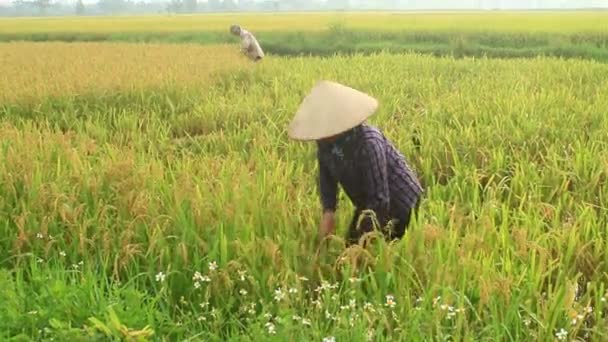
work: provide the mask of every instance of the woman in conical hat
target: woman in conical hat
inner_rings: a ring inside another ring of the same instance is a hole
[[[335,212],[337,208],[338,184],[341,186],[356,208],[347,236],[347,244],[357,243],[364,234],[374,229],[373,221],[369,215],[360,216],[365,211],[374,213],[378,224],[388,239],[401,239],[409,223],[412,211],[417,208],[423,189],[416,175],[410,168],[405,158],[378,129],[364,122],[375,113],[378,107],[378,101],[365,93],[335,82],[321,81],[314,87],[309,95],[305,97],[288,128],[289,135],[293,140],[308,141],[316,141],[318,147],[317,156],[319,167],[319,188],[323,212],[319,233],[322,238],[335,233]],[[391,230],[383,229],[389,226],[388,222],[393,222]]]

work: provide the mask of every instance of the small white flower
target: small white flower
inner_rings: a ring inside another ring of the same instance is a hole
[[[299,291],[295,288],[290,288],[288,292],[291,294],[295,294]]]
[[[201,285],[197,280],[194,284],[195,289],[199,289],[201,286]]]
[[[294,321],[300,321],[302,318],[301,317],[297,315],[293,315],[292,318]]]
[[[209,306],[209,303],[208,302],[204,302],[206,303],[202,303],[198,305],[203,309],[204,309]]]
[[[166,276],[162,271],[155,275],[157,276],[155,277],[157,282],[164,282],[164,281],[166,277]]]
[[[45,261],[41,258],[37,258],[37,262],[39,263],[43,263]]]
[[[239,270],[238,273],[241,281],[245,281],[245,279],[246,271],[242,270],[244,271]]]
[[[559,332],[556,333],[556,338],[557,336],[558,340],[565,340],[568,334],[567,331],[562,328]]]
[[[576,325],[578,322],[576,318],[575,318],[573,319],[572,319],[571,323],[572,325]]]
[[[329,337],[327,337],[323,338],[323,342],[333,342],[337,341],[335,339],[335,337],[331,336]]]
[[[269,322],[265,324],[265,325],[267,329],[269,334],[273,335],[276,334],[275,325],[273,323]]]
[[[44,237],[42,233],[37,233],[36,237],[39,239],[43,239]]]
[[[202,276],[200,280],[203,282],[209,282],[207,283],[211,282],[211,281],[210,277],[206,276]]]
[[[318,286],[315,290],[315,292],[319,292],[329,289],[329,284],[327,282],[323,281],[320,286]]]
[[[351,283],[355,283],[363,281],[359,278],[351,277],[350,279],[349,277],[349,282]]]
[[[332,295],[331,299],[335,301],[336,301],[340,298],[339,297],[337,294],[333,294],[335,295]]]
[[[214,261],[209,263],[209,269],[210,271],[214,271],[217,270],[218,266],[216,262]]]
[[[274,297],[275,301],[279,302],[284,299],[285,295],[282,291],[281,288],[277,288],[275,291]]]
[[[391,307],[389,308],[394,308],[396,305],[396,303],[394,299],[394,296],[390,295],[387,295],[386,298],[386,306]]]
[[[606,298],[604,297],[602,297],[601,300],[601,302],[606,302]]]
[[[309,319],[303,318],[302,320],[302,324],[307,326],[311,326],[311,321]]]
[[[267,313],[263,315],[265,316],[264,317],[269,320],[272,319],[272,315],[273,314]]]
[[[245,289],[241,289],[239,292],[242,296],[246,296],[248,293]]]
[[[303,276],[300,276],[299,279],[301,281],[309,281],[309,279]]]
[[[591,306],[589,306],[585,308],[585,312],[589,314],[593,313],[593,307]]]
[[[441,310],[445,310],[444,311],[448,309],[448,305],[444,304],[443,304],[440,306]]]
[[[251,315],[255,315],[256,311],[255,310],[255,303],[251,303],[250,308],[249,306],[248,313]]]
[[[349,302],[349,306],[351,309],[355,309],[356,305],[356,301],[355,299],[351,299]]]
[[[62,251],[59,253],[61,257],[66,257],[67,255],[68,254],[64,251]]]
[[[524,319],[523,322],[525,326],[529,326],[531,324],[531,320],[529,319]]]
[[[204,316],[200,316],[196,319],[200,322],[201,321],[206,321],[206,317]]]

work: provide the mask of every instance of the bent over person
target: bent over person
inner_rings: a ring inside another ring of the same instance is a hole
[[[360,216],[365,211],[373,211],[380,227],[387,240],[401,239],[408,225],[413,211],[417,209],[423,190],[418,178],[408,165],[405,158],[378,129],[365,123],[366,119],[376,112],[378,105],[377,100],[368,95],[346,86],[334,82],[322,81],[315,86],[312,91],[304,100],[289,127],[289,134],[292,139],[306,141],[317,141],[317,156],[319,167],[319,185],[323,213],[319,231],[321,238],[335,233],[335,212],[337,208],[338,184],[341,186],[356,208],[346,239],[348,245],[356,244],[364,233],[371,232],[374,228],[370,215]],[[388,222],[392,222],[392,230],[383,229],[390,226]]]
[[[230,31],[234,35],[240,37],[241,41],[240,48],[241,52],[248,56],[252,60],[256,62],[264,58],[264,53],[259,44],[256,38],[248,31],[242,28],[238,25],[231,25]]]

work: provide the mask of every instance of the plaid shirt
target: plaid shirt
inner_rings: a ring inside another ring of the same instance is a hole
[[[322,206],[324,210],[336,210],[337,202],[338,182],[359,211],[373,209],[380,224],[384,227],[391,219],[403,217],[408,210],[415,207],[423,191],[422,187],[413,171],[409,167],[404,157],[377,128],[363,124],[342,135],[336,141],[329,143],[318,141],[319,183]],[[362,223],[364,229],[371,229],[371,221],[366,219]]]

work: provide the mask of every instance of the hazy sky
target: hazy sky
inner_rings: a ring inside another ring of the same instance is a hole
[[[489,4],[500,4],[499,7],[508,8],[518,7],[519,8],[527,8],[558,7],[563,4],[566,7],[603,7],[608,8],[608,0],[534,0],[530,1],[514,0],[451,0],[447,1],[432,1],[436,5],[430,7],[436,7],[437,4],[443,3],[445,7],[464,8],[473,8],[477,5],[486,3],[485,7]],[[413,4],[418,8],[422,7],[429,1],[423,0],[408,1],[404,0],[396,0],[395,3],[409,3]],[[77,0],[52,0],[52,2],[58,2],[68,4],[75,3]],[[0,0],[0,5],[9,5],[13,0]],[[146,2],[167,2],[170,0],[142,0]],[[83,3],[96,3],[98,0],[84,0]],[[350,0],[351,4],[361,2],[361,0]],[[252,0],[256,2],[262,2],[266,0]],[[206,2],[206,0],[199,0],[199,2]],[[370,2],[364,0],[364,2]]]

